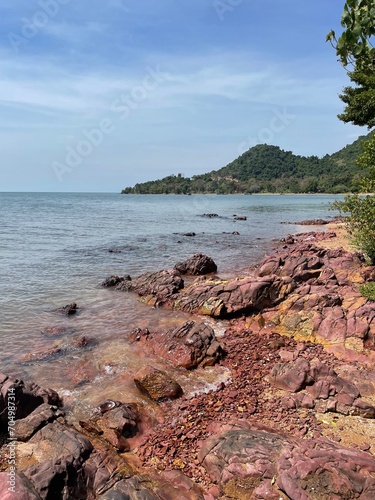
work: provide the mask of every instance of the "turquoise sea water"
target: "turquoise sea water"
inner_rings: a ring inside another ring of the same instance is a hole
[[[1,341],[0,370],[25,371],[29,365],[19,364],[19,359],[26,353],[49,346],[52,341],[40,333],[45,327],[72,324],[79,333],[92,336],[102,341],[115,338],[118,332],[156,318],[154,311],[138,303],[133,295],[115,293],[98,286],[103,279],[112,274],[128,274],[135,276],[145,271],[167,268],[197,252],[207,253],[217,262],[219,276],[243,272],[270,251],[273,240],[292,232],[307,231],[312,228],[280,224],[286,221],[301,221],[305,219],[334,217],[335,213],[329,210],[328,204],[337,197],[321,195],[278,195],[226,196],[204,195],[183,196],[57,193],[0,193],[0,329]],[[75,300],[82,308],[82,313],[74,320],[56,314],[55,309]],[[209,219],[200,216],[206,213],[216,213],[221,217]],[[233,215],[247,216],[247,221],[234,221]],[[183,236],[188,232],[195,232],[195,237]]]

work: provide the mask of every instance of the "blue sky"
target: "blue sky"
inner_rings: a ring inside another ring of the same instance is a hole
[[[336,118],[343,106],[337,95],[350,81],[324,37],[331,28],[338,30],[343,0],[179,0],[2,0],[0,22],[0,142],[1,146],[0,191],[65,191],[118,192],[125,186],[178,173],[190,176],[222,167],[257,143],[270,143],[302,155],[331,153],[352,142],[368,130],[342,123]]]

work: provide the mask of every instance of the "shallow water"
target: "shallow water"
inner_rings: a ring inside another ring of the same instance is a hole
[[[154,330],[169,328],[180,324],[189,317],[182,313],[152,309],[138,302],[133,295],[100,288],[101,280],[112,274],[136,276],[142,272],[167,268],[197,252],[209,254],[218,265],[218,274],[222,276],[244,272],[271,250],[273,239],[282,237],[291,232],[306,231],[312,229],[294,225],[282,225],[281,222],[334,216],[327,204],[338,197],[309,195],[197,196],[163,196],[104,194],[50,193],[0,193],[0,321],[1,343],[0,361],[1,371],[27,378],[64,392],[67,403],[80,400],[81,409],[103,399],[104,395],[125,391],[128,400],[139,396],[128,381],[144,361],[144,355],[126,343],[126,336],[134,327],[147,327]],[[198,374],[194,382],[185,374],[176,374],[187,391],[204,390],[212,384],[208,370]],[[62,349],[58,356],[35,362],[22,362],[27,354],[59,345]],[[73,301],[82,308],[78,315],[68,318],[57,313],[55,309]],[[92,347],[85,349],[64,348],[76,336],[95,340]],[[47,327],[62,326],[71,328],[68,334],[50,337],[42,333]],[[209,219],[200,216],[205,213],[217,213],[220,217]],[[247,221],[234,221],[233,214],[247,216]],[[224,323],[214,325],[218,332],[226,327]],[[197,233],[194,237],[183,236],[188,232]]]

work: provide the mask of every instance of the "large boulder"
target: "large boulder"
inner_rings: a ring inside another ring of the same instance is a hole
[[[248,277],[243,279],[236,279],[228,281],[218,280],[210,280],[203,282],[194,283],[189,287],[175,297],[174,307],[190,313],[195,313],[207,315],[214,317],[226,317],[240,314],[253,313],[276,305],[292,292],[295,287],[295,283],[289,278],[266,277],[262,278],[256,278]]]
[[[143,301],[151,305],[166,305],[169,301],[170,297],[184,287],[184,282],[179,273],[175,269],[171,270],[164,270],[156,272],[147,272],[132,280],[125,280],[121,282],[115,287],[116,289],[132,291],[136,293],[141,297]]]
[[[87,498],[87,478],[83,469],[83,464],[92,452],[93,447],[89,440],[79,433],[58,421],[54,421],[41,429],[27,443],[18,445],[18,460],[23,473],[31,483],[42,499],[57,498],[65,499],[72,498]],[[29,462],[34,462],[29,465],[25,467]]]
[[[160,401],[168,399],[175,399],[181,396],[183,392],[181,387],[176,380],[172,378],[165,372],[149,365],[138,371],[135,376],[134,381],[139,390],[145,394],[151,399],[155,401]]]
[[[179,263],[175,265],[175,269],[182,274],[195,275],[203,275],[217,272],[217,266],[213,260],[213,259],[201,253],[197,253],[185,261]]]
[[[188,321],[180,327],[159,333],[154,333],[147,330],[143,330],[137,329],[132,332],[130,339],[133,342],[137,341],[144,345],[147,350],[151,351],[159,357],[170,361],[174,366],[192,369],[198,366],[208,366],[213,365],[223,356],[223,350],[216,338],[214,331],[210,326],[200,322]]]

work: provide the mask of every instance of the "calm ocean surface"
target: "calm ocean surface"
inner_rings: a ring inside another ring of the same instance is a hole
[[[135,276],[145,271],[167,268],[197,252],[206,253],[217,262],[219,276],[244,271],[271,250],[271,239],[284,237],[287,233],[311,230],[300,226],[279,224],[286,221],[301,221],[305,219],[331,217],[336,214],[328,209],[328,204],[338,197],[319,195],[267,195],[235,196],[197,195],[185,196],[55,193],[0,193],[0,332],[1,338],[0,369],[23,375],[31,373],[40,381],[45,377],[54,385],[53,361],[49,361],[49,374],[45,376],[45,364],[19,362],[25,354],[50,347],[52,340],[41,333],[44,328],[54,326],[73,326],[76,332],[106,343],[132,327],[153,323],[159,325],[168,324],[167,314],[177,317],[177,313],[157,313],[136,301],[135,296],[103,289],[99,285],[104,278],[112,274],[128,274]],[[82,312],[73,319],[57,314],[55,309],[73,301],[82,307]],[[211,219],[200,217],[203,213],[217,213],[221,217]],[[54,362],[69,365],[73,358],[66,357]],[[246,221],[233,221],[234,214],[248,217]],[[183,236],[188,232],[196,232],[196,237]],[[232,231],[238,231],[241,235],[232,235]]]

